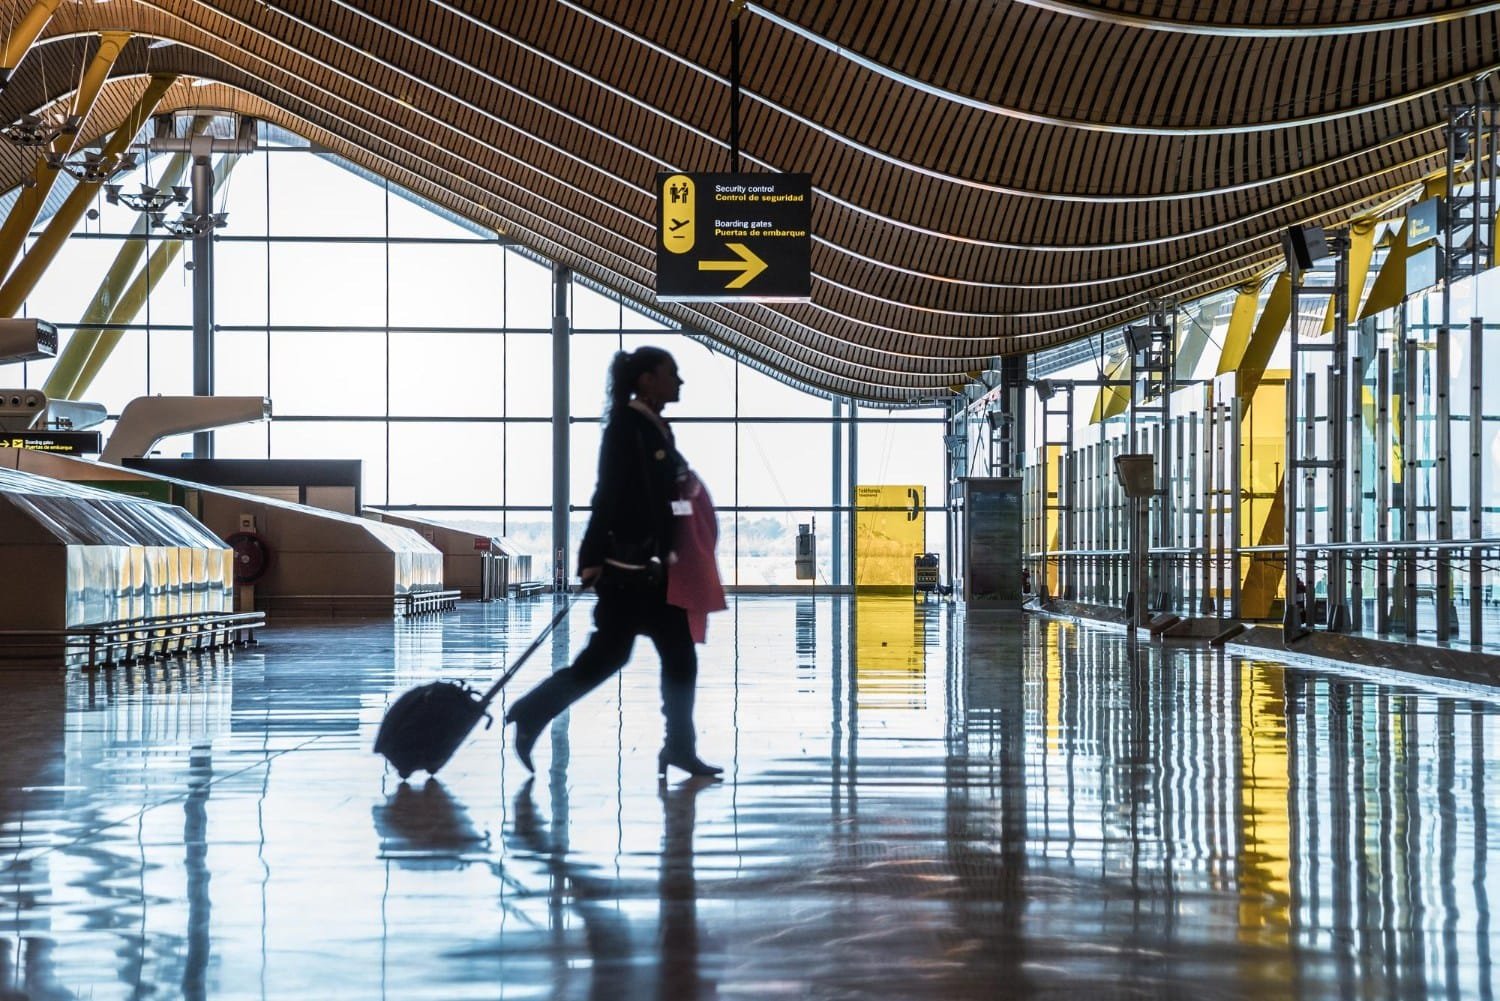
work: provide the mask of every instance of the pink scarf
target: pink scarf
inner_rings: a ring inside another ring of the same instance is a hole
[[[675,517],[674,547],[668,558],[667,602],[686,611],[691,634],[695,643],[705,643],[708,613],[727,609],[727,605],[715,557],[718,532],[716,513],[708,492],[693,474],[682,485],[682,495],[692,506],[692,514]]]

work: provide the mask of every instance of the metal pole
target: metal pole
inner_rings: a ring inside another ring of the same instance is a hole
[[[832,430],[831,495],[834,511],[831,519],[830,540],[830,556],[833,587],[840,587],[843,582],[843,512],[837,509],[843,506],[843,429],[841,421],[843,406],[841,399],[835,398],[832,402]]]
[[[1368,361],[1366,355],[1366,337],[1362,330],[1357,337],[1358,346],[1351,363],[1347,382],[1349,406],[1349,432],[1342,439],[1347,443],[1343,466],[1347,471],[1350,509],[1347,533],[1350,540],[1361,542],[1366,538],[1364,511],[1364,412],[1363,397]],[[1357,633],[1365,627],[1363,583],[1364,550],[1354,550],[1349,555],[1349,628]]]
[[[1402,504],[1404,526],[1403,541],[1415,541],[1417,534],[1417,422],[1418,387],[1417,369],[1418,355],[1416,339],[1410,336],[1406,321],[1406,306],[1400,309],[1403,360],[1402,413],[1403,458],[1404,462]],[[1415,638],[1417,631],[1417,556],[1412,550],[1406,550],[1403,556],[1402,602],[1405,610],[1404,633],[1409,638]]]
[[[193,236],[193,338],[192,343],[193,391],[195,396],[212,396],[214,391],[213,321],[213,213],[214,179],[211,155],[194,155],[192,170],[192,206],[194,215],[202,222]],[[193,434],[193,452],[195,459],[213,458],[214,440],[213,431],[200,431]]]
[[[1476,540],[1482,537],[1483,481],[1482,447],[1483,441],[1483,318],[1472,317],[1469,324],[1470,346],[1470,385],[1469,528],[1470,538]],[[1471,548],[1469,556],[1470,643],[1477,648],[1483,643],[1484,602],[1483,583],[1483,568],[1479,550]]]
[[[1231,395],[1229,402],[1228,452],[1229,490],[1227,497],[1230,521],[1230,618],[1239,619],[1242,609],[1242,558],[1239,550],[1242,538],[1242,505],[1240,501],[1242,480],[1243,452],[1241,448],[1243,404],[1237,395]]]
[[[1144,599],[1145,558],[1141,541],[1144,518],[1142,498],[1128,498],[1129,524],[1128,540],[1130,589],[1127,595],[1127,613],[1126,617],[1127,645],[1133,655],[1139,643],[1138,630]]]
[[[1074,417],[1075,413],[1074,388],[1070,385],[1066,385],[1065,438],[1064,482],[1060,484],[1060,502],[1065,505],[1061,513],[1062,535],[1062,547],[1065,552],[1078,548],[1078,520],[1076,510],[1079,496],[1078,483],[1078,467],[1074,450]],[[1078,596],[1075,576],[1078,565],[1078,556],[1065,557],[1063,564],[1066,583],[1061,592],[1065,600],[1076,600]]]
[[[1436,501],[1435,538],[1445,540],[1453,539],[1452,485],[1452,465],[1448,456],[1451,448],[1450,365],[1450,333],[1452,321],[1451,280],[1442,282],[1440,324],[1436,333],[1435,370],[1433,377],[1435,384],[1435,417],[1436,425],[1435,448]],[[1441,643],[1451,638],[1455,625],[1452,616],[1452,572],[1451,557],[1448,550],[1438,550],[1436,554],[1435,598],[1436,602],[1436,640]]]
[[[1377,353],[1376,392],[1376,461],[1377,477],[1375,483],[1377,525],[1376,530],[1376,541],[1382,543],[1389,541],[1391,518],[1391,417],[1389,407],[1392,384],[1391,354],[1389,348],[1378,348]],[[1376,576],[1376,629],[1379,634],[1388,634],[1392,627],[1392,592],[1390,586],[1390,560],[1387,549],[1384,545],[1377,547]]]
[[[1221,509],[1224,474],[1219,409],[1214,397],[1212,385],[1204,387],[1203,479],[1205,487],[1202,534],[1204,547],[1210,547],[1209,557],[1203,561],[1200,572],[1202,576],[1200,614],[1207,615],[1213,613],[1223,618],[1223,572],[1224,544],[1223,519]]]
[[[848,446],[847,490],[849,509],[849,541],[848,545],[849,569],[849,582],[852,588],[858,586],[857,570],[858,548],[857,519],[858,449],[858,403],[851,397],[848,401],[849,413],[849,420],[847,428]]]
[[[1316,485],[1317,466],[1305,465],[1303,480],[1303,495],[1305,499],[1304,518],[1304,540],[1307,545],[1303,557],[1304,566],[1303,577],[1306,587],[1306,604],[1302,611],[1304,627],[1311,629],[1316,621],[1315,610],[1316,553],[1314,547],[1315,537]],[[1316,426],[1315,417],[1317,408],[1315,375],[1311,372],[1304,372],[1303,379],[1304,446],[1303,457],[1316,456]]]
[[[1348,484],[1349,399],[1346,384],[1352,381],[1349,374],[1348,318],[1350,274],[1350,253],[1353,242],[1351,231],[1336,238],[1333,350],[1333,360],[1328,370],[1328,402],[1329,418],[1327,436],[1330,463],[1328,486],[1328,525],[1330,542],[1341,543],[1349,541],[1350,503]],[[1351,624],[1348,602],[1348,553],[1334,549],[1330,552],[1328,568],[1327,629],[1336,632],[1348,632]]]
[[[553,454],[552,487],[552,545],[554,557],[554,584],[557,591],[564,591],[571,576],[568,572],[568,559],[571,546],[569,535],[570,495],[570,372],[569,339],[570,334],[569,297],[572,275],[571,269],[554,264],[552,330],[553,378],[552,450]]]
[[[1291,281],[1290,342],[1289,369],[1285,387],[1285,420],[1284,447],[1286,460],[1283,475],[1284,531],[1285,555],[1284,578],[1285,593],[1283,621],[1284,641],[1296,640],[1304,631],[1305,624],[1299,614],[1296,601],[1297,562],[1298,550],[1296,534],[1298,522],[1299,470],[1296,428],[1298,414],[1299,336],[1302,275],[1296,261],[1290,260],[1288,266]]]

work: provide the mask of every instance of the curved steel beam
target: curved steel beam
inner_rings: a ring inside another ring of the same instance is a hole
[[[1315,36],[1337,36],[1412,29],[1500,12],[1500,2],[1487,2],[1455,9],[1359,22],[1339,22],[1275,25],[1243,25],[1162,18],[1113,10],[1078,0],[1015,0],[1024,5],[1076,18],[1122,25],[1149,31],[1228,37],[1273,38],[1295,38]]]

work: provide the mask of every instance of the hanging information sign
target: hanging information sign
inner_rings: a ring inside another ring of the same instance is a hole
[[[668,301],[805,301],[811,298],[810,255],[810,214],[811,186],[809,174],[663,173],[657,175],[659,202],[657,245],[657,298]]]

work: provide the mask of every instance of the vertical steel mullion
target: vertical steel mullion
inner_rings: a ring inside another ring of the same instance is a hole
[[[1202,589],[1202,568],[1204,564],[1203,546],[1206,540],[1203,534],[1203,500],[1208,486],[1204,478],[1205,472],[1199,451],[1203,413],[1192,416],[1187,425],[1188,440],[1186,457],[1189,469],[1186,478],[1186,489],[1190,499],[1189,510],[1185,512],[1186,522],[1184,526],[1188,546],[1194,555],[1187,568],[1190,593],[1186,607],[1190,613],[1195,613],[1201,607]]]
[[[1144,617],[1138,617],[1141,622],[1149,621],[1151,612],[1156,606],[1155,600],[1165,589],[1164,559],[1159,556],[1153,560],[1150,556],[1153,540],[1158,547],[1164,543],[1161,514],[1167,508],[1168,485],[1166,479],[1170,463],[1167,439],[1167,427],[1159,420],[1151,426],[1148,434],[1149,450],[1157,459],[1157,477],[1153,497],[1146,501],[1147,515],[1142,519],[1141,548],[1142,557],[1147,560],[1147,587],[1140,589],[1146,603],[1138,605],[1138,611],[1145,613]],[[1155,518],[1149,508],[1153,500],[1156,504]],[[1152,582],[1155,587],[1155,595],[1149,593]]]
[[[1346,497],[1351,504],[1346,533],[1350,541],[1364,542],[1364,491],[1363,460],[1364,450],[1363,395],[1367,359],[1362,354],[1364,343],[1362,335],[1353,355],[1346,381],[1348,392],[1348,429],[1343,438],[1345,444],[1344,468],[1347,472]],[[1350,553],[1348,594],[1350,627],[1354,632],[1362,631],[1364,624],[1363,595],[1364,550],[1355,550]]]
[[[1187,458],[1185,450],[1186,430],[1182,414],[1172,416],[1169,426],[1172,428],[1172,466],[1171,513],[1167,545],[1175,549],[1187,550],[1188,539],[1184,529],[1189,507],[1185,494],[1185,474],[1187,470]],[[1188,559],[1182,555],[1172,555],[1171,560],[1171,578],[1173,585],[1166,611],[1177,612],[1189,592]]]
[[[1227,497],[1230,521],[1230,542],[1228,551],[1230,560],[1230,618],[1239,619],[1242,609],[1242,577],[1241,573],[1242,557],[1240,551],[1243,527],[1241,506],[1239,502],[1243,480],[1243,452],[1241,446],[1243,431],[1243,405],[1237,394],[1229,400],[1229,422],[1227,446],[1229,478],[1229,491]]]
[[[559,593],[566,590],[570,577],[568,573],[568,557],[572,547],[569,537],[570,494],[570,337],[571,333],[570,292],[572,271],[563,265],[553,265],[552,349],[553,372],[552,403],[553,418],[552,425],[552,532],[554,589]]]
[[[1403,541],[1409,543],[1415,541],[1417,534],[1417,413],[1418,395],[1416,391],[1418,354],[1416,339],[1410,335],[1408,324],[1403,320],[1400,330],[1404,372],[1402,406],[1403,464]],[[1402,589],[1405,612],[1404,633],[1409,638],[1415,638],[1417,631],[1417,556],[1415,550],[1409,547],[1404,552]],[[1401,311],[1404,318],[1406,306]]]
[[[1389,541],[1391,522],[1391,429],[1390,399],[1392,376],[1390,348],[1377,348],[1376,398],[1376,464],[1377,478],[1375,483],[1377,524],[1376,529],[1376,541],[1382,543]],[[1377,548],[1376,575],[1376,627],[1379,634],[1388,634],[1392,629],[1391,603],[1392,597],[1389,549],[1382,545]]]
[[[1211,388],[1205,387],[1205,394],[1203,450],[1204,481],[1206,486],[1203,528],[1203,544],[1210,552],[1201,569],[1202,578],[1200,613],[1205,615],[1211,612],[1222,618],[1223,612],[1223,584],[1222,565],[1224,550],[1222,497],[1224,469],[1221,450],[1219,405],[1214,398]]]
[[[1284,510],[1284,590],[1283,627],[1285,640],[1295,639],[1307,625],[1299,615],[1296,603],[1298,506],[1300,492],[1297,427],[1300,365],[1300,311],[1302,276],[1296,262],[1289,263],[1291,275],[1291,307],[1290,314],[1288,374],[1284,389],[1285,399],[1285,425],[1283,439],[1285,458],[1282,486]]]
[[[1452,468],[1449,457],[1451,447],[1450,366],[1450,335],[1452,320],[1452,282],[1446,279],[1442,284],[1440,325],[1437,331],[1434,380],[1436,391],[1435,475],[1437,480],[1436,514],[1434,533],[1436,540],[1445,541],[1453,539],[1452,484]],[[1436,609],[1436,640],[1444,643],[1451,637],[1454,624],[1451,616],[1452,570],[1450,552],[1445,549],[1437,549],[1435,553],[1436,567],[1435,591]],[[1477,240],[1478,217],[1476,214],[1476,264],[1479,251]],[[1475,296],[1479,279],[1475,276]]]
[[[1303,557],[1307,604],[1303,612],[1303,625],[1309,628],[1315,624],[1316,556],[1316,489],[1318,466],[1304,465],[1303,492],[1305,507],[1303,513],[1305,550]],[[1303,384],[1304,438],[1302,458],[1316,457],[1316,420],[1317,406],[1315,373],[1305,371]]]
[[[1073,389],[1072,385],[1066,385],[1065,436],[1065,463],[1067,486],[1064,533],[1064,549],[1073,554],[1064,559],[1066,585],[1063,594],[1066,600],[1076,600],[1079,596],[1076,578],[1078,567],[1077,545],[1078,525],[1077,502],[1080,495],[1078,480],[1078,464],[1074,449],[1074,415],[1075,411]]]
[[[1328,369],[1327,404],[1329,419],[1327,434],[1329,466],[1328,481],[1328,535],[1330,543],[1341,544],[1349,541],[1348,442],[1350,437],[1348,418],[1350,412],[1347,385],[1351,380],[1349,372],[1348,315],[1349,310],[1350,256],[1353,243],[1352,228],[1339,239],[1336,260],[1335,292],[1333,302],[1334,321],[1332,362]],[[1328,629],[1335,631],[1346,631],[1350,625],[1348,602],[1348,580],[1349,554],[1342,550],[1331,549],[1328,562]]]
[[[1469,503],[1470,539],[1476,541],[1482,537],[1482,520],[1484,493],[1482,488],[1483,478],[1482,448],[1483,444],[1483,317],[1475,317],[1470,319],[1470,412]],[[1476,649],[1482,645],[1484,612],[1483,570],[1480,552],[1476,547],[1469,550],[1470,641]]]
[[[842,400],[836,397],[831,402],[832,417],[831,432],[831,498],[833,509],[830,528],[830,567],[832,575],[832,587],[839,588],[843,582],[843,513],[840,509],[844,503],[842,486],[843,444]],[[953,554],[949,553],[950,566],[953,561]]]

